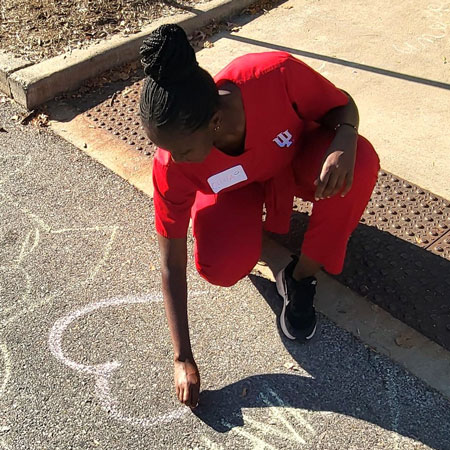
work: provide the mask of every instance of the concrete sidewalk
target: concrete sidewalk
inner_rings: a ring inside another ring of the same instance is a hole
[[[199,63],[212,73],[216,73],[231,60],[245,53],[278,50],[288,51],[303,60],[353,96],[359,109],[361,121],[360,132],[372,142],[381,156],[381,167],[445,198],[450,199],[450,69],[450,6],[444,2],[420,3],[410,0],[394,4],[387,0],[372,2],[353,0],[347,2],[290,0],[245,25],[239,32],[215,35],[213,47],[198,52]]]
[[[195,415],[176,403],[173,391],[170,341],[161,301],[159,267],[151,203],[148,198],[124,181],[52,133],[18,125],[11,118],[19,112],[8,105],[0,111],[0,123],[7,131],[0,134],[1,281],[0,344],[0,444],[1,450],[44,449],[226,449],[387,449],[450,449],[450,402],[413,376],[321,316],[319,335],[310,345],[302,346],[282,339],[275,323],[281,304],[272,283],[254,274],[228,289],[214,287],[203,281],[189,264],[190,322],[195,355],[201,371],[203,392]]]

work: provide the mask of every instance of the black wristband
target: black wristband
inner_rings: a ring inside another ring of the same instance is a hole
[[[354,125],[350,123],[339,123],[335,126],[334,130],[337,131],[341,126],[346,125],[351,127],[357,131],[358,131],[357,127]]]

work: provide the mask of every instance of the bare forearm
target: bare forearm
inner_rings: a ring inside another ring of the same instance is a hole
[[[192,359],[192,351],[190,341],[187,308],[187,289],[186,272],[179,269],[169,269],[162,272],[162,283],[165,309],[174,351],[174,358],[177,360]]]
[[[328,128],[335,129],[338,124],[350,124],[358,128],[359,124],[359,115],[357,107],[352,97],[347,93],[343,91],[349,98],[348,104],[334,108],[324,115],[320,122]]]
[[[346,93],[349,99],[347,104],[330,110],[320,121],[320,123],[336,132],[325,154],[321,168],[315,183],[317,187],[315,194],[316,201],[325,198],[331,197],[339,193],[344,196],[350,191],[353,181],[353,175],[356,155],[358,136],[359,115],[356,105],[351,97]]]
[[[181,360],[192,358],[192,351],[190,342],[187,309],[187,281],[186,276],[187,254],[187,248],[186,239],[168,239],[158,235],[161,260],[162,288],[163,292],[165,309],[173,346],[175,360]]]

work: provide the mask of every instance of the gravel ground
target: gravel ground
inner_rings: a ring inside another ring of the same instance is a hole
[[[90,44],[118,33],[129,34],[139,32],[143,26],[151,24],[152,20],[184,11],[188,11],[198,3],[204,3],[209,0],[179,0],[175,1],[153,0],[46,0],[2,0],[0,7],[0,40],[2,49],[35,62],[78,48],[83,48]]]
[[[281,339],[275,320],[281,306],[272,283],[253,275],[227,290],[206,284],[189,264],[190,316],[193,344],[203,380],[201,402],[195,414],[177,404],[172,391],[171,348],[159,291],[158,254],[155,242],[151,201],[118,177],[48,131],[19,125],[12,117],[21,113],[7,102],[0,109],[0,179],[0,304],[0,448],[8,450],[31,449],[221,449],[225,448],[304,449],[450,449],[450,403],[386,358],[378,355],[322,316],[318,338],[306,347]]]

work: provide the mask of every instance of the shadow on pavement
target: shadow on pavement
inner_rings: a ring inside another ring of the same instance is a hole
[[[202,392],[199,406],[194,413],[216,431],[225,432],[244,424],[243,408],[285,407],[304,410],[333,412],[365,421],[423,443],[435,449],[443,450],[450,448],[450,423],[447,419],[450,405],[445,399],[436,400],[440,396],[386,358],[368,349],[321,317],[317,337],[307,345],[300,345],[285,338],[278,327],[281,339],[291,355],[310,376],[271,373],[252,376],[218,390]],[[344,273],[338,278],[353,288],[362,284],[368,290],[367,297],[384,307],[391,313],[428,336],[449,339],[441,333],[450,333],[435,322],[439,308],[449,308],[439,275],[450,269],[449,261],[373,227],[360,224],[351,239]],[[293,212],[290,235],[280,236],[278,240],[294,252],[298,252],[307,223],[308,214]],[[274,283],[257,275],[248,275],[251,281],[274,312],[275,316],[279,316],[282,304]],[[434,274],[425,284],[417,283],[424,271]]]
[[[368,65],[333,57],[327,55],[323,55],[307,51],[261,41],[233,34],[227,34],[224,38],[241,42],[247,44],[260,46],[271,50],[288,52],[294,55],[302,56],[348,67],[395,78],[448,90],[450,90],[450,84],[436,80],[432,80],[389,70],[378,67]]]
[[[384,357],[363,346],[344,332],[331,325],[328,321],[320,316],[317,336],[306,346],[285,339],[279,328],[280,337],[289,352],[303,370],[295,375],[274,373],[251,376],[218,390],[203,391],[200,396],[200,405],[193,413],[201,420],[216,431],[224,433],[244,424],[243,410],[251,408],[291,408],[292,424],[295,428],[295,410],[331,412],[365,421],[423,443],[434,449],[442,450],[450,448],[450,426],[448,420],[441,420],[447,417],[450,405],[446,400],[435,401],[439,395],[429,391],[424,395],[423,385]],[[250,279],[272,309],[276,316],[280,315],[282,305],[274,284],[268,280],[251,274]],[[299,430],[302,425],[298,423]]]

